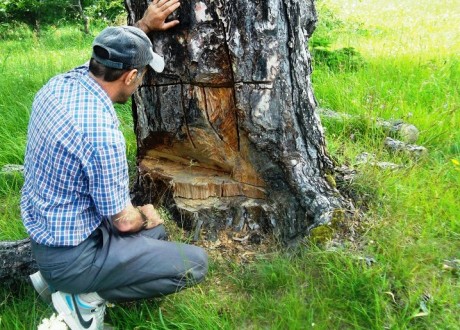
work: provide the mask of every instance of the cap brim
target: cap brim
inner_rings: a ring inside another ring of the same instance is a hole
[[[156,72],[161,72],[164,70],[165,64],[163,57],[162,57],[156,53],[150,48],[150,51],[153,57],[149,64]]]

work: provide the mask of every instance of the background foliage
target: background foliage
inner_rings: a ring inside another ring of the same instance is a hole
[[[1,0],[0,5],[0,22],[2,30],[15,27],[12,24],[24,23],[30,26],[38,28],[42,25],[52,24],[52,25],[83,22],[85,16],[95,21],[105,21],[109,23],[114,21],[121,15],[125,14],[123,1],[117,0]]]

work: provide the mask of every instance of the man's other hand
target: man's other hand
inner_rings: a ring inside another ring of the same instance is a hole
[[[138,207],[139,209],[142,213],[147,219],[145,229],[150,229],[164,223],[164,221],[161,217],[158,211],[154,208],[152,204],[147,204],[142,206]]]

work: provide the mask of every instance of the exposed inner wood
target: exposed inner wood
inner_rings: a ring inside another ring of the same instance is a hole
[[[260,199],[265,199],[265,190],[261,187],[234,180],[229,173],[200,166],[196,163],[191,162],[187,165],[181,161],[174,161],[162,157],[158,154],[157,158],[150,157],[142,159],[139,165],[141,172],[147,173],[153,178],[164,181],[169,182],[172,188],[174,197],[178,197],[190,199],[198,199],[203,200],[212,197],[228,197],[243,196]]]
[[[185,99],[194,99],[194,111],[184,107],[184,114],[185,118],[179,132],[175,135],[151,132],[150,136],[152,143],[149,147],[143,150],[144,154],[140,161],[140,165],[143,171],[155,178],[169,182],[172,188],[174,197],[203,200],[212,197],[224,197],[245,196],[251,198],[265,198],[265,184],[251,164],[247,139],[239,136],[234,98],[234,89],[225,87],[210,87],[190,86],[186,93],[182,90],[182,104],[186,104]]]
[[[233,89],[229,88],[199,88],[198,91],[195,87],[196,94],[200,104],[204,105],[206,117],[212,128],[218,137],[227,144],[231,148],[236,151],[239,149],[238,136],[238,132],[236,116],[236,110],[234,104]]]

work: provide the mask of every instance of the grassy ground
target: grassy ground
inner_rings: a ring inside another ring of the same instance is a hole
[[[314,37],[330,40],[329,51],[353,46],[365,64],[356,70],[349,70],[346,65],[329,68],[316,62],[313,78],[315,92],[320,106],[358,116],[353,120],[342,122],[324,119],[329,153],[342,164],[358,169],[360,175],[350,186],[369,202],[365,220],[365,231],[358,242],[347,242],[333,249],[304,245],[288,254],[282,252],[259,256],[251,264],[239,264],[227,258],[213,258],[208,279],[200,286],[160,300],[116,306],[108,311],[107,319],[121,329],[458,329],[460,308],[459,271],[448,267],[460,258],[460,174],[459,55],[460,49],[458,28],[460,0],[431,1],[323,0],[317,2],[321,21]],[[29,110],[35,93],[48,78],[87,60],[91,36],[86,37],[73,27],[50,30],[40,36],[19,32],[13,40],[0,40],[0,164],[22,163]],[[0,329],[35,329],[40,320],[53,314],[52,308],[42,303],[28,285],[15,292],[7,288],[0,289]],[[383,146],[383,132],[374,124],[377,117],[387,119],[401,119],[420,128],[419,144],[428,148],[428,155],[418,161],[404,155],[390,154]],[[0,174],[0,239],[17,239],[25,236],[20,220],[18,204],[22,176]],[[355,156],[363,152],[373,152],[379,160],[406,165],[403,170],[383,171],[370,166],[356,164]],[[118,112],[124,125],[132,160],[135,150],[129,107],[119,107]]]

